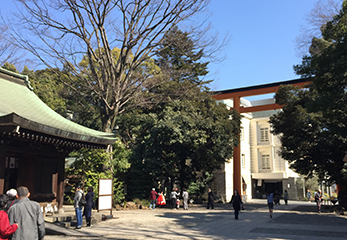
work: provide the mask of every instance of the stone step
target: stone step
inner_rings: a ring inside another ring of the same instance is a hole
[[[47,222],[54,223],[61,222],[65,222],[72,221],[76,220],[76,216],[74,215],[63,215],[57,214],[52,216],[47,216],[43,219]]]
[[[71,229],[76,227],[77,223],[77,219],[75,213],[75,208],[71,205],[64,205],[60,212],[59,213],[49,214],[49,213],[44,216],[44,219],[46,223],[50,223],[58,227],[62,227],[68,229],[72,228]],[[92,210],[91,224],[94,225],[98,224],[98,222],[102,221],[102,218],[103,214],[98,212],[97,210]],[[83,215],[82,226],[86,226],[86,220],[84,216]]]

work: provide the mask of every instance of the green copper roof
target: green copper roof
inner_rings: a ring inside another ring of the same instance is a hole
[[[9,124],[9,120],[13,124],[17,124],[21,127],[51,135],[67,139],[91,143],[101,144],[105,145],[114,143],[116,140],[115,136],[112,134],[94,130],[75,123],[63,117],[54,111],[38,98],[38,96],[34,93],[26,76],[10,72],[4,69],[0,68],[0,125]],[[9,118],[9,115],[16,116]]]

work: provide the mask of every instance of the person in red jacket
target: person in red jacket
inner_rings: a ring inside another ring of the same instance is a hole
[[[9,239],[13,233],[17,230],[18,227],[18,223],[13,223],[15,224],[10,225],[7,213],[3,210],[6,206],[8,201],[8,197],[4,194],[0,194],[0,236],[0,240],[7,239]]]

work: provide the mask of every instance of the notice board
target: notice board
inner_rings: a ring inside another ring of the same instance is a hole
[[[103,210],[110,210],[112,216],[112,207],[113,189],[113,179],[99,179],[99,183],[98,202],[98,211]]]

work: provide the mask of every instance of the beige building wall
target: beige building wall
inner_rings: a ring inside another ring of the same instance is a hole
[[[244,198],[250,199],[254,197],[264,197],[264,194],[260,193],[258,188],[263,187],[267,184],[273,184],[282,185],[282,192],[286,189],[291,193],[289,197],[295,198],[296,194],[295,181],[299,176],[289,168],[288,162],[281,158],[278,153],[280,149],[281,145],[279,138],[271,133],[271,129],[269,121],[270,116],[276,113],[275,111],[265,111],[263,112],[242,115],[241,124],[241,133],[240,138],[241,150],[240,148],[241,156],[242,194]],[[216,176],[215,184],[218,182],[224,184],[223,189],[219,187],[216,189],[227,202],[230,201],[233,191],[233,159],[230,159],[225,165],[223,171],[218,171],[219,177]],[[248,106],[252,106],[258,104],[255,102],[251,102],[241,98],[241,105]],[[233,108],[233,100],[224,100],[223,102]],[[273,99],[262,100],[261,104],[267,101],[273,103]]]

